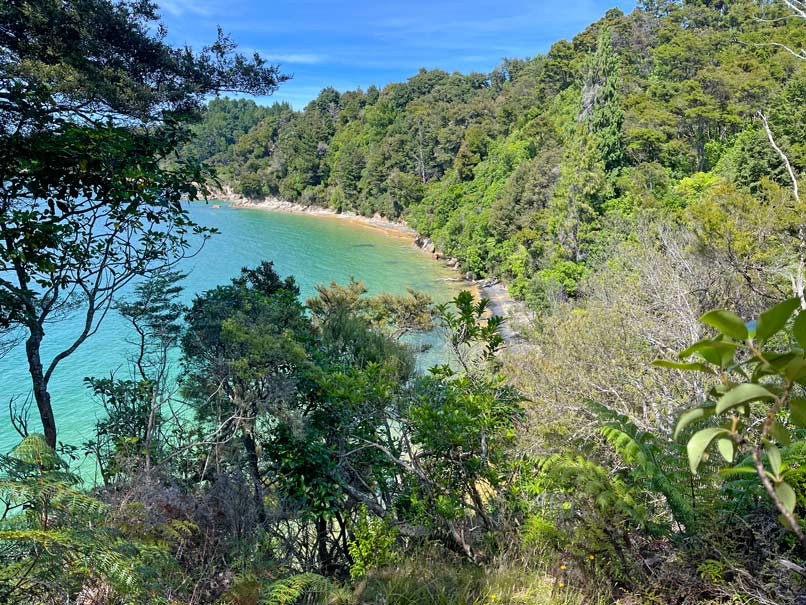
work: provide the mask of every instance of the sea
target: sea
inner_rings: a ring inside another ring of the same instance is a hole
[[[345,283],[352,277],[363,282],[371,295],[385,292],[402,294],[411,288],[427,293],[437,302],[446,302],[469,284],[457,280],[457,274],[414,245],[410,236],[329,215],[278,212],[257,208],[238,208],[224,202],[194,202],[189,205],[190,216],[198,223],[219,230],[193,257],[184,259],[177,268],[188,274],[184,282],[183,302],[189,303],[195,294],[228,282],[244,267],[254,266],[264,260],[272,261],[278,274],[295,276],[303,298],[314,296],[316,284]],[[59,439],[63,443],[78,446],[90,438],[95,424],[102,410],[86,386],[84,378],[108,376],[129,377],[128,361],[132,355],[131,329],[123,318],[111,311],[97,332],[59,366],[49,382]],[[30,397],[30,382],[23,346],[19,345],[0,359],[0,452],[8,453],[21,439],[10,424],[8,406],[12,398],[19,403]],[[81,316],[74,315],[46,326],[43,353],[46,368],[49,359],[71,342],[80,329]],[[418,357],[418,367],[424,369],[433,364],[447,361],[443,336],[436,331],[415,337],[414,346],[427,349]],[[31,403],[29,428],[31,432],[41,431],[35,404]],[[120,296],[131,295],[131,288]]]

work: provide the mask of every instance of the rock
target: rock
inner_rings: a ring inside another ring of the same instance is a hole
[[[429,238],[418,236],[415,240],[415,244],[427,252],[433,254],[436,252],[436,247],[432,240]]]

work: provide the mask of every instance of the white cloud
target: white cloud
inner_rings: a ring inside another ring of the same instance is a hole
[[[258,53],[265,59],[271,62],[295,64],[317,64],[325,61],[326,57],[322,55],[309,53],[283,53],[279,54],[267,53]]]
[[[210,16],[213,12],[212,7],[206,2],[198,0],[158,0],[159,8],[164,12],[176,17],[180,17],[189,14],[200,16]]]

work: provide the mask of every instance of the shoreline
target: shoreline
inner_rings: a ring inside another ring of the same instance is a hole
[[[331,218],[345,221],[382,231],[393,236],[414,240],[418,237],[416,231],[404,223],[391,221],[379,215],[368,217],[351,212],[338,212],[334,209],[317,206],[307,206],[273,197],[260,200],[249,199],[235,194],[219,194],[215,197],[219,197],[224,201],[231,202],[232,207],[243,209],[255,209],[294,214],[307,214],[327,218]]]
[[[273,197],[265,198],[260,200],[247,198],[229,190],[216,192],[213,197],[230,203],[233,208],[244,209],[252,209],[293,214],[304,214],[345,221],[356,225],[381,231],[390,236],[408,240],[417,248],[456,273],[455,281],[465,282],[473,294],[488,299],[488,309],[491,314],[503,316],[506,320],[501,330],[501,334],[507,344],[514,344],[522,341],[522,337],[513,323],[525,321],[527,316],[524,304],[511,298],[506,285],[496,279],[473,280],[460,272],[458,259],[452,259],[439,252],[432,240],[422,237],[404,222],[391,221],[379,215],[368,217],[351,212],[338,212],[332,209],[311,205],[307,206]]]

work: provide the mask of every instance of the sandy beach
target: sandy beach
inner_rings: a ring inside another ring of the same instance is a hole
[[[436,254],[417,245],[418,235],[415,230],[404,223],[391,221],[378,215],[367,217],[351,212],[337,212],[333,209],[316,206],[307,206],[272,197],[258,200],[246,198],[230,191],[218,192],[214,197],[231,203],[233,207],[247,209],[260,209],[268,211],[315,215],[324,218],[345,221],[381,231],[393,237],[405,238],[420,249],[448,266],[456,272],[458,281],[463,281],[474,295],[484,297],[490,301],[488,307],[491,314],[503,316],[507,320],[501,328],[501,334],[509,344],[521,339],[516,327],[516,323],[525,321],[526,315],[523,303],[512,299],[508,293],[506,285],[497,280],[467,280],[457,268],[451,265],[443,254]]]
[[[219,195],[225,200],[231,202],[234,207],[250,209],[262,209],[277,212],[283,212],[299,214],[308,214],[350,222],[379,230],[393,236],[414,240],[417,235],[415,231],[402,222],[394,222],[377,215],[370,217],[363,216],[352,212],[338,212],[332,209],[316,206],[307,206],[275,198],[267,198],[259,200],[254,200],[231,194],[229,195]]]

